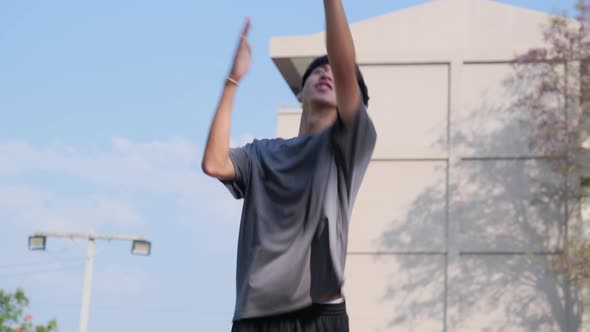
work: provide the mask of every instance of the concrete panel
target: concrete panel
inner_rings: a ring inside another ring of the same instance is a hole
[[[546,161],[534,160],[474,160],[460,162],[451,168],[450,207],[449,222],[458,226],[459,238],[459,249],[463,251],[556,251],[563,245],[565,229],[565,219],[562,198],[554,193],[563,186],[562,178],[552,172]]]
[[[373,161],[369,166],[355,204],[350,227],[349,244],[348,251],[353,252],[440,251],[445,250],[446,204],[446,161]]]
[[[550,269],[550,256],[487,255],[485,256],[459,256],[457,262],[449,265],[448,318],[448,332],[496,331],[515,332],[551,332],[578,331],[575,322],[577,318],[571,316],[566,299],[566,289]]]
[[[347,308],[350,319],[350,330],[368,332],[379,331],[406,332],[418,332],[443,331],[444,289],[444,256],[416,255],[348,255],[347,270],[344,292],[347,300]]]
[[[362,71],[369,89],[369,112],[375,124],[379,136],[375,150],[374,158],[426,158],[445,157],[447,148],[448,85],[448,65],[377,65],[375,66],[362,66]]]
[[[461,101],[456,104],[460,106],[453,110],[451,116],[451,130],[453,150],[455,155],[479,157],[488,157],[527,156],[536,154],[529,146],[529,140],[531,133],[530,127],[532,111],[516,105],[517,98],[521,96],[530,89],[530,85],[526,88],[521,80],[511,81],[510,79],[515,77],[515,70],[508,64],[495,64],[465,64],[461,69]],[[535,84],[531,80],[526,84]],[[559,102],[558,98],[553,102]]]
[[[300,121],[301,115],[301,111],[293,109],[294,110],[288,109],[290,110],[279,110],[278,114],[277,125],[277,136],[285,139],[294,137],[298,135],[299,131]]]

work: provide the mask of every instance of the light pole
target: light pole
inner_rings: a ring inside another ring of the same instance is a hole
[[[28,244],[30,250],[45,250],[47,237],[70,238],[86,239],[88,241],[83,294],[80,318],[80,332],[87,332],[88,328],[89,306],[90,302],[94,255],[94,242],[96,239],[107,240],[115,240],[132,241],[132,246],[131,250],[132,254],[146,256],[150,255],[151,251],[151,243],[141,236],[131,236],[111,234],[95,234],[94,232],[86,233],[41,232],[38,232],[29,237]]]

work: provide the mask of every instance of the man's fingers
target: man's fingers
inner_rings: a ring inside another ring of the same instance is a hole
[[[242,33],[242,38],[246,38],[250,28],[251,24],[250,18],[248,16],[246,19]]]

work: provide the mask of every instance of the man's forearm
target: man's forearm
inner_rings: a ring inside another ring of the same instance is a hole
[[[236,85],[227,82],[224,87],[222,94],[211,125],[205,150],[202,163],[203,172],[211,176],[223,179],[230,179],[235,174],[229,158],[230,131],[234,97],[237,89]]]
[[[344,9],[341,0],[324,0],[325,15],[326,23],[326,45],[331,67],[333,71],[340,71],[353,69],[356,63],[354,43]]]
[[[335,80],[336,92],[339,113],[343,121],[346,125],[351,124],[354,120],[358,106],[358,102],[360,97],[356,77],[356,57],[353,39],[341,0],[324,0],[325,15],[326,23],[326,45],[330,66]]]

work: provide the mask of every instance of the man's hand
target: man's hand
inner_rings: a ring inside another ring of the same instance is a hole
[[[229,149],[231,116],[234,98],[237,89],[235,85],[226,82],[213,120],[210,129],[202,163],[202,169],[208,175],[223,180],[232,180],[236,177],[234,166],[229,156]],[[247,35],[250,27],[250,20],[247,18],[245,23],[234,58],[233,64],[227,81],[237,83],[247,72],[250,66],[251,60],[251,46],[247,39]]]
[[[246,17],[246,21],[243,28],[238,45],[235,55],[232,67],[230,74],[230,78],[239,82],[247,72],[250,66],[251,62],[251,45],[247,39],[249,30],[251,25],[250,19]]]

